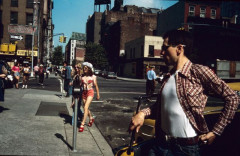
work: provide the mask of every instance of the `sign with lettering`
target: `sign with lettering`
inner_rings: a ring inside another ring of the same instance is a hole
[[[17,35],[10,35],[11,40],[12,39],[23,40],[23,36]]]
[[[33,26],[23,25],[8,25],[8,32],[11,34],[19,34],[32,35],[34,31],[35,34],[36,32],[36,28],[32,27]]]

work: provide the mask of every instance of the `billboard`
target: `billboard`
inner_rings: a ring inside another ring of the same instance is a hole
[[[107,4],[111,4],[111,0],[95,0],[95,4],[94,2],[95,5]]]

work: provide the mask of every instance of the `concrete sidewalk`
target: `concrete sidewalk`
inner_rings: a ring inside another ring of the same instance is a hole
[[[0,102],[0,155],[40,155],[53,156],[57,155],[64,156],[73,156],[77,155],[86,156],[101,156],[99,155],[109,156],[113,155],[112,149],[101,134],[95,124],[91,127],[85,126],[84,132],[81,133],[77,132],[77,142],[76,146],[77,152],[73,152],[72,150],[73,128],[71,124],[72,109],[70,108],[71,102],[71,98],[61,97],[59,92],[31,89],[17,89],[14,88],[5,90],[5,102]]]

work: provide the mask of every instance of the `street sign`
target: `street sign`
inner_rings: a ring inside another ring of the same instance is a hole
[[[34,33],[38,32],[35,30],[37,29],[31,26],[21,25],[8,25],[8,32],[11,34],[19,34],[32,35],[34,31]]]
[[[23,40],[23,36],[17,35],[10,35],[11,40],[12,39]]]

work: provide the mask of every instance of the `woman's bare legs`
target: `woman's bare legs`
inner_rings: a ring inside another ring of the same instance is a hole
[[[16,78],[16,82],[15,87],[18,88],[19,88],[18,84],[19,82],[19,78],[21,77],[18,76],[14,77]]]
[[[88,115],[91,120],[92,118],[92,116],[90,110],[88,109],[93,99],[93,97],[89,96],[88,95],[87,99],[83,99],[84,114],[84,116],[82,122],[82,123],[86,123],[85,122]]]

